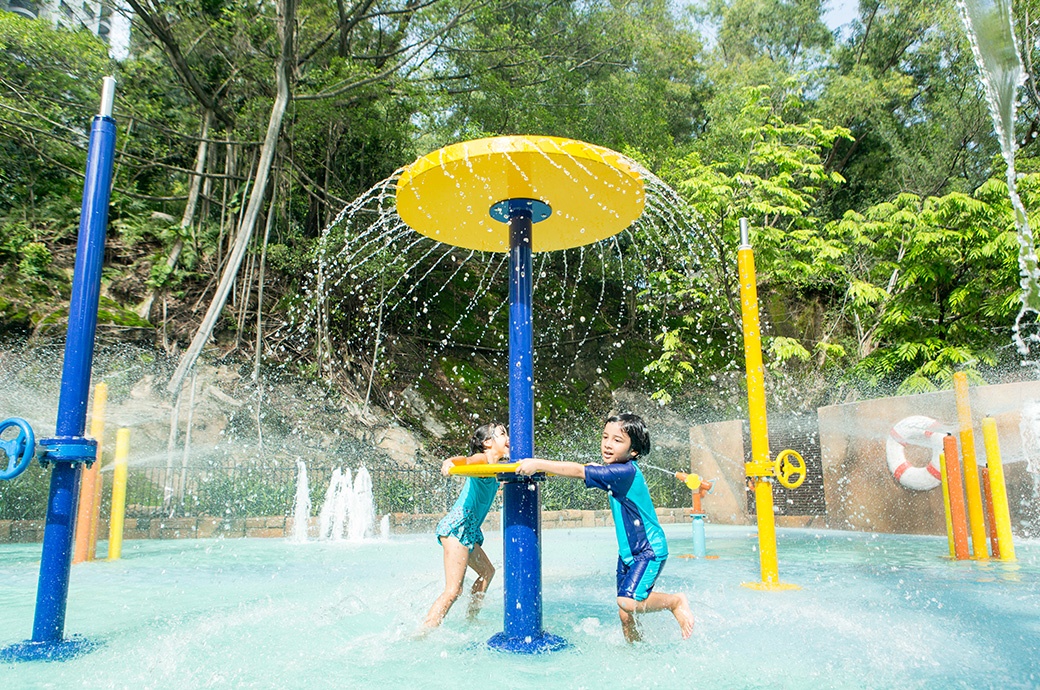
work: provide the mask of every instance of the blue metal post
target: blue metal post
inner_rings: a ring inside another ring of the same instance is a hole
[[[32,639],[26,646],[26,657],[64,658],[97,645],[81,639],[63,640],[64,627],[73,548],[76,513],[82,465],[96,458],[96,442],[83,436],[85,424],[95,337],[115,146],[116,125],[111,113],[115,80],[106,77],[103,91],[101,113],[94,118],[90,138],[70,307],[55,437],[40,442],[44,449],[40,462],[53,464],[42,552]]]
[[[504,586],[504,631],[489,639],[489,645],[500,650],[523,653],[538,653],[563,648],[567,643],[561,638],[542,631],[542,615],[540,531],[540,494],[538,482],[530,478],[517,476],[503,485],[504,506],[503,527],[505,581]],[[509,268],[510,274],[509,407],[511,460],[521,460],[533,457],[534,400],[533,396],[532,259],[531,237],[532,229],[531,204],[518,202],[509,207],[510,247]]]

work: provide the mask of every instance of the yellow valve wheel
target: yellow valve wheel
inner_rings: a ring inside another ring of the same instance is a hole
[[[642,171],[636,162],[610,149],[572,139],[531,135],[494,137],[454,144],[424,156],[405,168],[397,182],[396,204],[399,215],[408,226],[432,239],[468,249],[493,252],[508,252],[510,247],[508,217],[497,216],[494,207],[509,200],[529,202],[534,209],[531,250],[536,253],[582,246],[606,239],[626,229],[641,216],[646,201]]]
[[[806,463],[799,453],[791,449],[787,449],[778,454],[774,462],[774,474],[782,486],[789,489],[796,489],[804,483],[806,476]]]

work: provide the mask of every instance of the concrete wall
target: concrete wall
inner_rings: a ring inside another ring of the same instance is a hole
[[[708,480],[717,480],[713,492],[702,500],[702,507],[710,523],[749,525],[753,520],[746,510],[747,502],[744,465],[744,456],[741,419],[692,427],[689,431],[691,471]]]
[[[959,432],[954,392],[943,392],[878,399],[818,409],[818,421],[827,515],[815,517],[777,517],[777,524],[879,532],[945,535],[944,502],[940,490],[916,491],[905,488],[891,476],[886,459],[886,441],[893,425],[910,415],[924,415],[937,419],[939,431]],[[997,424],[1014,533],[1031,533],[1040,525],[1040,508],[1034,489],[1034,476],[1027,471],[1027,460],[1031,454],[1035,465],[1040,468],[1040,419],[1033,418],[1040,412],[1040,381],[973,387],[970,392],[978,464],[983,465],[987,460],[981,433],[981,418],[992,415]],[[710,522],[718,524],[753,524],[754,516],[748,514],[744,480],[742,421],[734,420],[690,428],[691,470],[709,479],[720,478],[715,492],[704,499],[704,509]],[[924,466],[931,459],[931,450],[911,446],[906,449],[907,460],[916,466]]]
[[[827,510],[825,526],[838,529],[942,535],[946,533],[943,498],[940,489],[916,491],[903,487],[892,477],[887,464],[885,443],[894,424],[911,415],[923,415],[937,419],[941,431],[957,433],[959,429],[954,391],[869,400],[858,403],[820,408],[818,413]],[[981,433],[981,419],[988,415],[994,417],[997,425],[1014,531],[1019,534],[1028,522],[1036,519],[1038,508],[1033,489],[1033,476],[1027,471],[1026,460],[1029,453],[1036,454],[1040,449],[1023,447],[1022,411],[1040,398],[1040,382],[971,387],[970,394],[977,460],[981,467],[987,461]],[[913,466],[924,466],[931,458],[929,449],[911,447],[906,448],[906,458]]]

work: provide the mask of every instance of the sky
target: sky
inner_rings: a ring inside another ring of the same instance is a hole
[[[831,0],[826,4],[827,8],[824,19],[828,26],[833,30],[847,23],[858,16],[858,0]]]

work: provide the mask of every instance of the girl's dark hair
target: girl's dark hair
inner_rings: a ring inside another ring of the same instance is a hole
[[[604,424],[618,423],[623,431],[631,438],[631,449],[637,453],[637,457],[644,457],[650,453],[651,449],[650,435],[642,418],[637,415],[628,413],[621,413],[607,418]]]
[[[498,422],[492,421],[478,427],[474,432],[469,443],[470,455],[480,454],[485,451],[484,443],[490,439],[494,438],[496,430],[500,427],[504,427],[504,425]]]

